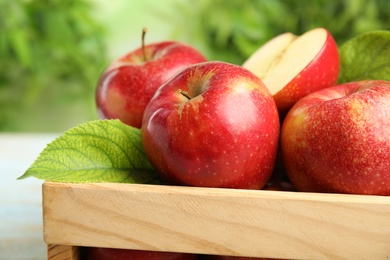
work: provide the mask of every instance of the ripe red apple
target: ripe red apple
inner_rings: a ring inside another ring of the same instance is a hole
[[[165,252],[149,251],[137,250],[121,249],[105,248],[93,247],[89,247],[86,251],[87,260],[126,260],[130,259],[135,260],[194,260],[198,259],[198,256],[194,254],[183,253]]]
[[[101,76],[98,82],[96,90],[96,101],[100,118],[119,119],[123,122],[134,127],[140,128],[142,123],[142,116],[145,108],[157,89],[168,79],[186,66],[201,62],[206,61],[205,57],[198,51],[192,47],[179,42],[169,41],[150,44],[145,46],[143,39],[141,47],[113,61]]]
[[[261,79],[270,91],[274,98],[281,116],[284,116],[296,101],[310,93],[323,88],[332,86],[336,84],[339,76],[339,58],[338,47],[330,32],[323,28],[317,28],[307,32],[300,36],[297,36],[291,33],[284,33],[272,39],[262,46],[245,61],[243,66],[251,71]]]
[[[278,113],[274,100],[259,78],[249,71],[239,66],[222,62],[214,61],[189,66],[165,83],[157,92],[146,108],[142,128],[142,137],[145,150],[150,160],[162,177],[176,184],[197,186],[258,189],[264,186],[271,175],[277,150],[280,129]]]
[[[390,195],[390,82],[384,81],[367,80],[342,84],[312,93],[298,101],[288,113],[282,127],[281,144],[284,163],[289,178],[298,191],[347,193],[362,194]]]
[[[266,186],[262,189],[264,190],[281,191],[296,191],[295,187],[288,181],[284,181],[280,180],[278,181],[274,181],[268,182]]]

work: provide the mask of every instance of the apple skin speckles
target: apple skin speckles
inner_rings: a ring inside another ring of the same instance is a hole
[[[291,181],[298,191],[348,193],[374,195],[390,195],[390,82],[370,80],[347,83],[320,90],[310,94],[298,101],[288,113],[282,125],[281,143],[284,165]]]
[[[222,62],[205,62],[190,66],[182,71],[162,86],[146,108],[142,128],[142,137],[145,150],[152,164],[164,179],[174,184],[196,186],[234,188],[259,189],[263,187],[271,176],[278,146],[280,126],[276,105],[272,96],[261,81],[251,72],[239,66]],[[177,95],[177,89],[189,92],[189,82],[207,82],[201,92],[184,102]],[[206,78],[193,79],[195,75]]]
[[[168,41],[145,45],[147,60],[143,60],[142,47],[132,51],[113,61],[101,75],[97,84],[96,91],[96,104],[98,109],[99,117],[105,119],[119,119],[124,123],[137,128],[141,128],[143,114],[146,106],[157,90],[163,83],[180,70],[190,65],[197,63],[206,61],[206,58],[198,51],[194,48],[178,42]]]

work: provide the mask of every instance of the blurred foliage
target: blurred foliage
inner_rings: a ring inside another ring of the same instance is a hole
[[[106,51],[106,30],[109,26],[101,24],[95,19],[99,14],[94,13],[95,0],[0,0],[0,131],[62,131],[96,117],[94,94],[96,81],[108,63]],[[202,51],[211,60],[220,60],[237,64],[241,64],[260,46],[277,35],[288,31],[299,35],[315,27],[325,27],[331,32],[340,47],[346,40],[365,32],[375,30],[390,30],[390,1],[386,0],[206,0],[168,0],[170,8],[160,8],[165,2],[148,0],[149,6],[144,10],[129,10],[122,0],[121,16],[115,12],[113,18],[125,17],[126,19],[113,27],[118,35],[128,33],[129,24],[142,28],[144,24],[134,17],[135,12],[143,12],[170,29],[173,35],[167,35],[165,39],[175,39],[186,42]],[[100,1],[103,5],[112,6],[111,2]],[[170,10],[162,14],[164,9]]]
[[[221,60],[238,64],[242,64],[254,51],[267,41],[279,34],[286,32],[291,32],[299,35],[313,28],[320,27],[328,28],[340,46],[347,40],[364,32],[381,29],[386,30],[390,29],[390,1],[386,0],[293,0],[243,0],[239,1],[231,0],[200,0],[196,1],[184,0],[177,4],[181,14],[180,21],[175,21],[179,24],[185,24],[185,26],[176,28],[175,35],[185,36],[186,41],[204,49],[209,60]]]
[[[59,131],[71,126],[66,123],[77,121],[82,122],[93,117],[94,91],[97,77],[106,63],[105,58],[105,48],[103,40],[103,27],[96,22],[91,15],[92,7],[87,0],[28,0],[16,0],[12,1],[0,0],[0,131]]]

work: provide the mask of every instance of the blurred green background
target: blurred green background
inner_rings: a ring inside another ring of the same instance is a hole
[[[114,1],[90,0],[0,0],[0,132],[62,132],[78,124],[97,118],[94,95],[96,82],[101,73],[111,60],[140,46],[142,28],[146,26],[149,30],[146,39],[147,43],[166,40],[178,40],[191,45],[203,52],[209,60],[220,60],[237,64],[241,64],[251,53],[268,40],[277,35],[287,31],[299,34],[316,27],[325,27],[331,32],[340,46],[348,39],[364,32],[380,29],[390,30],[390,1],[386,0],[215,0],[174,0],[156,1],[152,0],[134,1],[118,0]]]

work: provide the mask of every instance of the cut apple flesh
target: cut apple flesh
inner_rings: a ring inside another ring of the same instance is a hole
[[[291,33],[284,33],[270,40],[256,51],[243,65],[243,67],[249,70],[261,79],[273,95],[280,91],[282,89],[293,79],[299,75],[302,70],[318,55],[326,42],[327,38],[327,31],[321,27],[307,32],[299,37]]]

